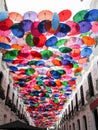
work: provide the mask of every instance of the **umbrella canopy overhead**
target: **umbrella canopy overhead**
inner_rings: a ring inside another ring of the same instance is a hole
[[[12,12],[8,13],[4,12],[4,16],[0,15],[0,48],[3,55],[2,59],[6,62],[13,80],[13,87],[18,87],[20,91],[19,90],[19,95],[22,99],[26,108],[26,111],[32,119],[35,126],[43,128],[51,127],[57,122],[62,111],[66,103],[73,91],[73,90],[77,88],[76,82],[78,77],[82,72],[90,56],[92,55],[93,51],[92,47],[97,43],[98,37],[97,31],[98,29],[97,20],[98,10],[82,10],[77,13],[72,17],[72,12],[66,8],[58,13],[54,12],[54,13],[49,10],[43,10],[38,13],[34,11],[28,11],[22,15],[16,12]],[[95,12],[95,16],[92,19],[91,15]],[[14,122],[8,126],[14,126],[12,124],[19,124]],[[24,126],[23,124],[19,126]]]

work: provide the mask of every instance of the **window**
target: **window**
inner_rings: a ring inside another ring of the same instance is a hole
[[[78,118],[77,123],[77,130],[81,130],[80,124],[80,120]]]
[[[75,124],[73,122],[73,130],[75,130]]]
[[[3,101],[5,98],[5,92],[2,86],[1,85],[2,80],[3,76],[3,74],[0,70],[0,97]]]
[[[6,100],[5,103],[7,106],[8,102],[8,98],[10,89],[10,85],[8,84],[6,96]]]
[[[88,85],[89,89],[90,97],[94,96],[94,88],[92,80],[91,71],[88,75]]]
[[[98,130],[98,107],[94,110],[93,114],[94,112],[94,117],[96,128],[96,130]]]
[[[7,121],[7,116],[8,115],[4,114],[4,123],[8,122]]]
[[[71,130],[71,124],[69,127],[69,130]]]
[[[80,92],[82,103],[83,106],[84,104],[84,97],[83,86],[80,87]]]
[[[14,108],[14,94],[13,92],[12,99],[12,105],[11,109],[13,112]]]
[[[76,103],[76,109],[78,112],[78,98],[76,93],[75,97]]]
[[[86,116],[83,116],[83,130],[87,130],[87,121]]]
[[[72,115],[73,113],[73,101],[72,99],[71,103]]]

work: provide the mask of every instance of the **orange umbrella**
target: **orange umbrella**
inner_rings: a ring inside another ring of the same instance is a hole
[[[9,14],[9,18],[16,22],[18,22],[22,21],[23,18],[22,15],[16,12],[10,12]]]
[[[14,49],[21,50],[23,47],[21,45],[17,44],[14,44],[10,46]]]
[[[52,17],[53,13],[51,11],[47,10],[43,10],[39,12],[38,17],[39,20],[52,20]]]
[[[83,69],[82,67],[79,67],[75,69],[74,72],[75,73],[81,72]]]
[[[57,66],[61,66],[62,65],[61,61],[57,59],[53,59],[52,61],[53,65]]]
[[[91,36],[83,36],[82,39],[85,45],[86,43],[87,46],[91,46],[95,44],[96,43],[95,39],[90,37]]]
[[[4,36],[0,36],[0,42],[9,43],[10,41],[10,39],[8,37]]]

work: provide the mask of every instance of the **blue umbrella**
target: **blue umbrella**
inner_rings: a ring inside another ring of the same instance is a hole
[[[13,62],[13,60],[7,59],[3,59],[3,61],[9,62]]]
[[[71,29],[67,24],[61,23],[59,24],[60,28],[59,32],[58,32],[54,35],[58,37],[62,37],[66,36],[66,35]]]
[[[40,33],[44,33],[47,32],[45,25],[47,21],[48,20],[44,20],[40,22],[38,26],[38,30]]]
[[[89,57],[92,53],[92,49],[89,47],[84,47],[82,51],[81,52],[81,56],[84,57]]]
[[[4,12],[0,12],[0,21],[2,21],[8,18],[8,12],[6,11]]]
[[[10,49],[12,47],[10,45],[6,44],[7,43],[0,42],[0,48],[6,49]]]
[[[57,29],[59,25],[59,17],[57,13],[55,12],[52,17],[52,27],[54,30],[58,30]]]
[[[14,71],[14,72],[18,71],[18,68],[14,66],[9,66],[10,70]]]
[[[14,24],[11,28],[12,33],[17,37],[20,38],[22,38],[24,34],[24,30],[20,23],[16,24]]]
[[[90,22],[94,21],[98,21],[98,9],[93,9],[89,11],[85,14],[84,18],[85,20]]]
[[[54,36],[51,37],[47,40],[45,45],[48,47],[51,47],[55,46],[56,42],[58,41],[56,37]]]

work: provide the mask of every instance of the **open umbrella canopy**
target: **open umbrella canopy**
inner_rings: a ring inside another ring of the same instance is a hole
[[[32,119],[35,126],[40,128],[45,128],[53,126],[57,122],[62,111],[66,103],[73,91],[77,87],[76,82],[78,77],[81,73],[90,56],[92,55],[93,51],[92,47],[96,44],[96,40],[98,36],[97,31],[98,30],[97,16],[98,12],[92,19],[91,15],[97,12],[98,10],[82,10],[77,13],[71,18],[72,12],[66,8],[58,13],[54,12],[54,13],[49,10],[43,10],[38,13],[34,11],[28,11],[22,15],[16,12],[11,12],[7,14],[5,12],[4,17],[0,14],[0,48],[3,55],[2,59],[6,62],[13,80],[13,87],[17,87],[20,89],[19,94],[23,100],[25,107],[26,107],[26,111]],[[27,128],[24,123],[19,125],[20,122],[17,121],[12,123],[0,126],[0,128],[12,128],[12,129],[16,128],[20,129],[19,126]],[[31,129],[35,129],[35,127]]]

